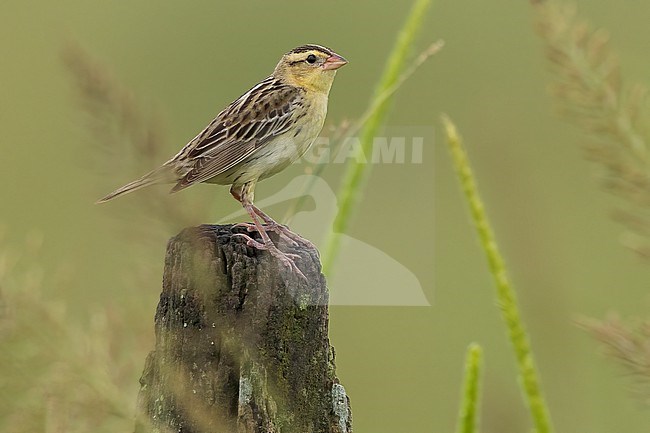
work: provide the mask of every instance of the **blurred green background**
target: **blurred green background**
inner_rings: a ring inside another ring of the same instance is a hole
[[[532,13],[527,2],[435,2],[416,46],[419,50],[441,37],[446,47],[418,70],[398,92],[388,123],[392,128],[435,126],[436,139],[426,141],[422,165],[375,165],[348,235],[386,252],[416,275],[433,306],[408,308],[336,306],[331,308],[331,340],[337,351],[338,375],[350,395],[356,432],[450,432],[455,427],[465,350],[470,341],[480,343],[486,353],[481,431],[505,433],[529,431],[529,417],[520,396],[514,361],[494,299],[494,288],[470,222],[439,128],[439,114],[448,112],[463,134],[488,210],[518,292],[557,431],[598,433],[647,430],[650,412],[632,396],[622,370],[600,354],[599,345],[573,324],[578,316],[600,317],[614,310],[626,316],[647,316],[649,267],[618,243],[623,229],[608,217],[617,202],[598,189],[594,166],[582,160],[579,133],[556,118],[545,88],[550,79],[540,42],[532,31]],[[176,231],[139,246],[118,227],[136,211],[137,195],[100,207],[93,201],[131,178],[129,173],[98,171],[96,148],[77,100],[75,82],[61,60],[63,47],[74,41],[110,68],[112,75],[133,92],[144,112],[158,117],[166,130],[170,157],[228,103],[270,72],[281,54],[295,46],[312,42],[328,45],[351,61],[338,75],[331,94],[328,122],[332,125],[361,115],[410,6],[409,2],[370,1],[282,2],[150,1],[63,1],[4,0],[0,8],[0,47],[1,213],[5,246],[19,252],[27,239],[43,236],[43,246],[36,261],[43,270],[45,299],[65,303],[75,326],[84,326],[92,312],[107,305],[128,318],[128,328],[146,343],[125,354],[137,366],[126,375],[124,399],[135,404],[137,380],[153,338],[153,317],[159,292],[166,238]],[[644,80],[650,68],[646,45],[649,2],[578,1],[581,15],[610,31],[627,79]],[[211,223],[239,208],[225,188],[201,185],[183,193],[215,203],[208,217],[195,223]],[[256,197],[270,196],[305,168],[298,165],[259,185]],[[344,166],[327,167],[324,178],[336,191]],[[139,212],[130,231],[157,215]],[[48,285],[52,275],[65,274],[65,284]],[[16,397],[2,391],[0,407]],[[281,205],[269,212],[283,215]]]

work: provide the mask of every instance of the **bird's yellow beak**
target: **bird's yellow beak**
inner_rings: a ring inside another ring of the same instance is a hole
[[[329,56],[323,64],[322,67],[325,70],[335,70],[343,66],[349,62],[346,59],[339,55],[334,53],[330,56]]]

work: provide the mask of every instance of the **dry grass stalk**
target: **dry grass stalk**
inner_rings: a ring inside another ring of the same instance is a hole
[[[580,322],[580,326],[587,331],[595,338],[603,344],[607,355],[617,360],[635,380],[632,385],[634,393],[643,399],[646,403],[650,403],[650,321],[646,320],[630,324],[623,323],[617,316],[612,316],[603,321],[593,320],[584,320]]]
[[[532,1],[537,13],[537,30],[546,46],[547,57],[551,64],[555,80],[551,88],[563,116],[582,129],[590,139],[585,147],[588,158],[602,166],[605,189],[621,199],[622,205],[612,216],[626,227],[627,231],[621,239],[642,258],[650,259],[650,166],[647,99],[648,91],[642,84],[624,85],[618,60],[609,46],[607,33],[602,30],[595,30],[585,21],[577,17],[576,6],[565,5],[557,1]],[[635,327],[623,324],[619,319],[613,317],[603,321],[583,321],[580,325],[605,345],[607,353],[619,361],[637,380],[637,390],[647,399],[650,394],[650,323],[645,322]]]
[[[554,79],[551,90],[562,116],[582,129],[590,139],[585,146],[587,157],[602,166],[605,189],[622,199],[622,206],[615,213],[614,218],[624,224],[628,231],[623,238],[624,242],[643,257],[650,258],[650,247],[647,240],[650,235],[650,160],[648,152],[648,134],[647,89],[641,85],[624,86],[619,63],[609,46],[607,33],[602,30],[595,30],[585,21],[577,17],[576,8],[553,1],[535,1],[537,30],[545,45],[547,58],[552,68]]]
[[[141,360],[146,354],[146,333],[134,328],[134,324],[127,320],[129,316],[108,305],[91,313],[88,320],[69,313],[65,302],[48,300],[43,294],[43,284],[59,286],[52,276],[45,279],[39,267],[27,259],[8,253],[0,244],[0,303],[2,307],[0,318],[0,371],[4,372],[0,385],[0,431],[11,433],[44,432],[129,431],[133,425],[133,409]]]
[[[143,174],[160,165],[173,153],[166,144],[167,140],[162,123],[155,118],[144,116],[135,101],[134,95],[116,80],[106,67],[94,59],[78,45],[70,45],[64,52],[63,58],[71,73],[79,93],[79,101],[86,118],[89,131],[89,140],[99,151],[92,151],[98,155],[92,170],[102,176],[102,188],[97,197],[109,190]],[[181,227],[194,224],[201,220],[201,216],[207,215],[208,204],[203,200],[191,200],[187,194],[179,194],[170,199],[167,188],[162,187],[153,187],[141,193],[137,204],[144,207],[147,215],[155,216],[139,227],[150,226],[153,220],[174,231]],[[140,213],[132,212],[124,228],[133,227],[133,218]]]

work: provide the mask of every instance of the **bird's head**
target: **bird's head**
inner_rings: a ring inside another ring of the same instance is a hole
[[[305,88],[306,89],[327,94],[331,87],[337,69],[348,63],[346,59],[325,47],[317,45],[303,45],[290,51],[283,56],[275,69],[273,75],[289,84]]]

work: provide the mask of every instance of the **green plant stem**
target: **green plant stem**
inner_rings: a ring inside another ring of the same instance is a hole
[[[518,367],[521,385],[528,404],[537,433],[549,433],[553,431],[550,417],[545,400],[542,393],[540,383],[528,337],[518,309],[515,291],[508,280],[506,268],[487,218],[472,172],[467,155],[455,126],[448,117],[443,116],[442,120],[446,131],[447,141],[460,182],[463,191],[470,208],[472,217],[483,249],[486,255],[491,273],[496,284],[497,297],[515,354]]]
[[[375,90],[373,100],[383,98],[372,115],[363,126],[360,135],[360,145],[364,154],[369,154],[375,136],[383,124],[393,97],[383,97],[388,89],[392,88],[398,81],[416,35],[431,4],[431,0],[416,0],[411,10],[408,18],[398,37],[378,85]],[[363,189],[363,182],[369,173],[370,165],[357,160],[349,162],[338,196],[339,200],[339,210],[334,220],[332,230],[327,239],[322,258],[324,274],[329,275],[340,247],[340,234],[346,231],[359,195]]]
[[[462,404],[459,415],[457,433],[474,433],[478,431],[477,426],[477,415],[479,403],[479,392],[482,362],[482,352],[481,347],[477,344],[471,344],[468,349],[466,358],[465,371],[465,380],[463,388],[463,395]]]

